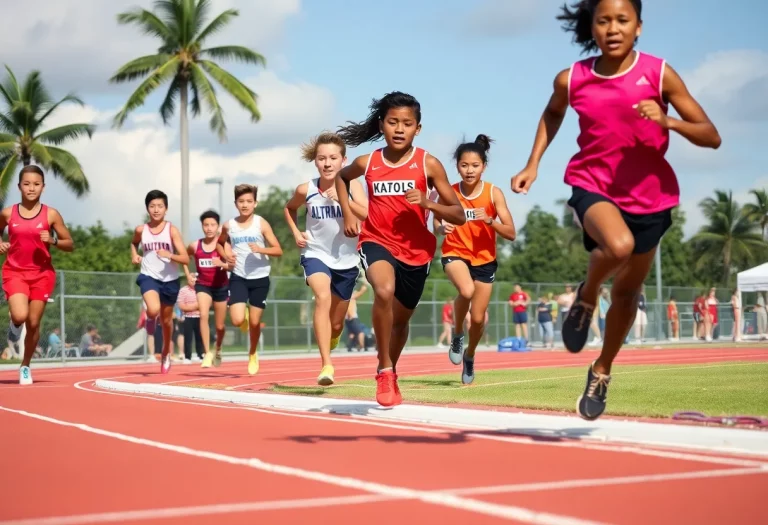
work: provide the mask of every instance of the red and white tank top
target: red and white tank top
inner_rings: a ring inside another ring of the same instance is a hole
[[[396,260],[409,265],[420,266],[431,262],[436,248],[436,239],[427,226],[428,211],[415,204],[410,204],[405,198],[405,193],[412,189],[418,189],[428,195],[429,191],[425,164],[427,152],[420,148],[413,148],[412,153],[398,165],[392,165],[383,158],[382,149],[376,150],[370,154],[365,174],[369,202],[368,219],[363,221],[358,246],[365,242],[371,242],[381,245],[389,251]]]
[[[635,108],[642,101],[648,99],[657,102],[665,114],[669,108],[662,97],[662,84],[665,66],[665,60],[637,51],[635,62],[627,71],[610,77],[599,75],[594,68],[597,58],[593,57],[574,63],[570,71],[568,88],[570,104],[579,116],[580,135],[577,140],[580,150],[571,160],[566,168],[565,183],[609,198],[621,209],[629,213],[648,214],[666,210],[679,204],[679,187],[675,173],[665,157],[669,144],[669,131],[652,121],[643,119]]]
[[[197,245],[194,256],[195,260],[197,276],[197,283],[212,288],[220,288],[228,285],[228,278],[227,271],[223,268],[214,266],[213,262],[214,258],[220,258],[215,248],[210,252],[204,251],[204,239],[199,239]]]
[[[160,250],[165,250],[174,254],[174,249],[171,234],[171,222],[166,222],[161,230],[156,234],[152,232],[149,223],[145,224],[142,233],[141,241],[142,251],[142,257],[140,273],[162,282],[168,282],[173,281],[179,278],[179,273],[178,264],[167,258],[162,258],[156,253]]]
[[[51,262],[50,246],[41,240],[40,233],[44,231],[50,231],[50,225],[48,221],[48,207],[42,203],[39,211],[34,217],[28,218],[22,217],[19,212],[19,204],[12,206],[11,216],[7,226],[8,230],[10,247],[3,267],[8,270],[20,272],[40,272],[54,269]]]

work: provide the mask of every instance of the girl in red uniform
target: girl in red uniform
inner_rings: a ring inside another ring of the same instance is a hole
[[[220,215],[214,211],[210,210],[205,212],[200,216],[204,237],[190,244],[187,249],[188,255],[195,258],[196,272],[196,277],[191,275],[187,266],[183,266],[188,282],[195,288],[200,314],[200,333],[203,343],[205,354],[201,367],[209,369],[212,365],[218,367],[221,363],[221,349],[225,333],[225,324],[227,309],[229,277],[226,271],[231,268],[219,255],[217,249]],[[215,354],[210,351],[210,328],[209,319],[211,307],[213,307],[216,333],[216,349]]]
[[[430,210],[439,219],[458,225],[465,224],[464,212],[448,180],[443,164],[424,150],[413,146],[413,140],[421,129],[420,103],[411,95],[393,91],[370,105],[371,112],[365,121],[340,128],[339,134],[348,145],[355,146],[385,138],[386,146],[371,153],[357,157],[352,164],[342,169],[336,178],[336,191],[344,218],[345,235],[352,237],[359,235],[358,250],[367,278],[375,293],[372,315],[378,350],[377,389],[376,400],[383,406],[392,406],[403,402],[397,382],[396,365],[408,337],[410,319],[421,297],[436,246],[436,239],[426,226]],[[348,187],[349,181],[365,175],[369,201],[368,216],[362,227],[350,208]],[[430,188],[436,189],[443,203],[437,203],[427,198]]]
[[[40,323],[46,306],[55,288],[56,274],[51,262],[50,247],[52,245],[63,251],[71,252],[74,247],[72,238],[59,212],[41,203],[40,199],[45,183],[43,171],[38,166],[30,165],[20,170],[18,186],[22,197],[20,203],[2,210],[0,217],[0,233],[8,226],[9,242],[0,242],[0,254],[7,254],[2,271],[2,284],[10,310],[10,324],[7,338],[13,343],[20,339],[22,325],[26,324],[25,350],[20,369],[19,382],[22,386],[33,384],[30,364],[40,337]],[[51,230],[55,231],[55,236],[51,236]]]
[[[454,303],[454,335],[449,351],[449,357],[452,363],[457,365],[463,362],[462,382],[469,385],[474,379],[474,355],[485,328],[485,317],[490,299],[497,266],[496,257],[496,233],[513,242],[516,236],[516,230],[503,193],[498,187],[480,180],[487,165],[487,155],[491,140],[486,135],[480,134],[475,141],[459,145],[454,156],[462,181],[453,185],[453,189],[464,210],[466,223],[459,227],[434,218],[434,231],[445,236],[441,249],[444,271],[459,293]],[[469,344],[464,355],[464,319],[470,313]]]

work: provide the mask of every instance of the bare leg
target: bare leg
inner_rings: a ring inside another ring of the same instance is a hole
[[[480,341],[485,330],[485,315],[491,296],[493,285],[490,283],[474,282],[475,291],[471,301],[470,320],[469,341],[465,356],[470,357],[474,357],[476,349]]]
[[[385,261],[376,261],[367,268],[366,276],[374,291],[374,300],[372,310],[372,322],[377,339],[378,355],[378,371],[393,368],[393,364],[390,354],[390,342],[393,330],[393,313],[395,282],[395,275],[394,268]]]
[[[307,281],[315,297],[315,305],[313,317],[314,330],[316,339],[320,353],[323,367],[331,365],[330,351],[331,333],[331,322],[330,318],[332,294],[330,289],[331,285],[331,278],[324,273],[320,272],[312,274],[308,277]]]

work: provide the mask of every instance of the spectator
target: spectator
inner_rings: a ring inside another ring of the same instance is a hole
[[[81,338],[80,345],[81,357],[103,356],[108,355],[112,350],[112,345],[101,343],[101,339],[95,326],[91,324],[86,326],[86,331]]]
[[[644,285],[642,285],[638,300],[637,311],[634,325],[635,339],[640,342],[644,342],[645,332],[648,323],[647,312],[647,305]]]
[[[563,322],[567,316],[570,309],[575,299],[575,294],[571,285],[565,285],[565,293],[560,295],[557,301],[560,308],[560,313]]]
[[[443,342],[444,338],[447,342],[451,342],[452,331],[454,323],[454,314],[453,299],[448,298],[446,301],[442,309],[442,322],[443,330],[439,337],[437,344],[438,348],[444,348]]]
[[[73,344],[62,343],[60,336],[61,332],[59,327],[55,327],[49,335],[48,338],[48,344],[47,355],[53,355],[62,352],[73,347]]]
[[[711,317],[707,302],[706,294],[703,290],[695,302],[695,309],[699,312],[700,320],[698,327],[697,337],[707,341],[711,341]]]
[[[554,348],[554,334],[552,309],[552,303],[544,297],[542,295],[537,306],[538,318],[538,322],[542,332],[542,337],[545,348]]]
[[[710,317],[709,334],[709,340],[719,339],[719,314],[718,301],[716,297],[716,288],[712,287],[709,291],[707,302],[707,308]]]
[[[734,289],[731,298],[731,304],[734,322],[733,335],[733,340],[739,343],[742,339],[742,318],[741,314],[742,310],[741,305],[741,300],[738,289]]]
[[[766,306],[766,301],[763,292],[757,292],[757,296],[756,303],[753,309],[756,313],[757,321],[757,333],[760,340],[768,339],[768,310]]]
[[[605,335],[605,321],[608,311],[610,307],[610,298],[609,291],[606,287],[602,286],[600,289],[598,305],[598,328],[601,334],[601,338],[604,339]]]
[[[675,297],[671,296],[668,303],[667,312],[667,318],[670,325],[670,341],[679,341],[679,314],[677,306]]]
[[[527,307],[530,301],[530,297],[527,293],[523,291],[520,284],[515,284],[514,291],[509,298],[509,304],[513,310],[513,321],[515,325],[515,329],[516,337],[521,338],[521,328],[523,340],[528,340],[528,326]]]
[[[183,348],[185,361],[202,361],[205,352],[200,329],[200,312],[196,293],[194,287],[196,278],[196,274],[192,274],[186,285],[181,288],[177,300],[177,305],[183,316]],[[192,347],[194,341],[196,352],[194,358],[192,355]]]

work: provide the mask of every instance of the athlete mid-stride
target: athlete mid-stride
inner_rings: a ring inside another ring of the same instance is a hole
[[[19,374],[19,385],[29,385],[33,383],[30,364],[40,337],[40,324],[47,304],[55,288],[56,276],[51,260],[50,245],[67,252],[73,251],[74,243],[60,213],[55,209],[41,203],[40,198],[45,186],[44,172],[38,166],[30,165],[20,170],[18,187],[21,193],[21,202],[0,211],[0,234],[7,226],[9,242],[0,242],[0,254],[7,254],[2,269],[2,285],[10,311],[9,342],[14,343],[20,340],[24,326],[26,326],[23,357]],[[56,234],[51,236],[51,229]]]
[[[334,383],[334,370],[331,360],[331,351],[337,347],[344,327],[344,320],[359,274],[359,258],[357,254],[357,237],[347,238],[344,233],[344,219],[339,205],[334,183],[336,175],[346,161],[346,146],[338,135],[331,133],[322,133],[302,148],[303,160],[315,163],[319,176],[299,185],[284,209],[285,219],[293,234],[297,245],[301,250],[301,261],[306,281],[313,293],[315,300],[313,323],[322,363],[318,384],[328,386]],[[350,183],[351,198],[350,206],[353,213],[361,222],[367,218],[367,199],[362,186],[357,180]],[[305,231],[298,230],[297,221],[298,208],[306,206],[306,222]]]
[[[373,102],[369,116],[364,122],[340,128],[339,134],[348,146],[356,146],[385,137],[386,146],[371,153],[357,157],[352,164],[343,168],[336,180],[336,190],[344,218],[345,234],[351,238],[359,235],[358,248],[366,276],[374,291],[372,318],[378,349],[377,388],[376,399],[381,406],[392,406],[403,402],[397,381],[396,365],[408,338],[410,319],[421,298],[436,246],[436,238],[426,225],[430,211],[439,219],[459,225],[466,222],[464,212],[449,182],[444,168],[440,161],[422,149],[413,146],[413,141],[421,129],[421,110],[419,102],[413,96],[395,91]],[[368,216],[361,227],[350,205],[349,193],[350,181],[365,175],[369,201]],[[438,203],[427,197],[431,188],[436,189],[442,201]]]

